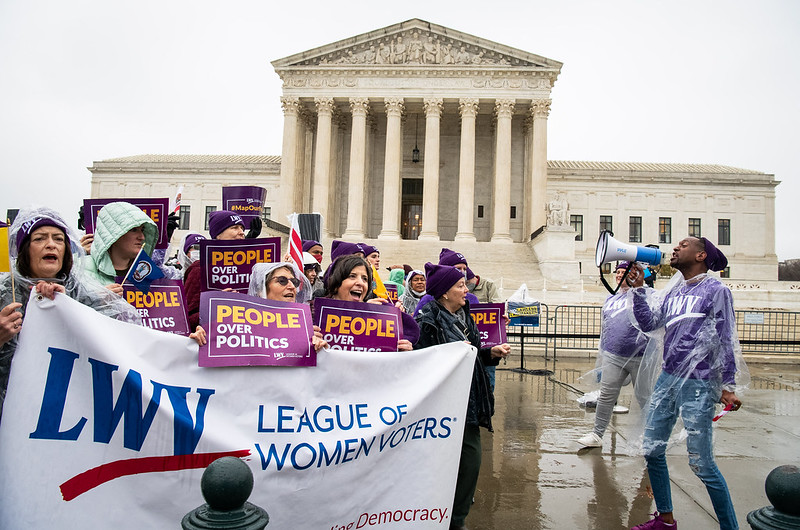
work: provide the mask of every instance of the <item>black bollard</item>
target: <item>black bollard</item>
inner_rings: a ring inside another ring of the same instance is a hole
[[[747,516],[747,521],[754,530],[800,529],[800,468],[794,465],[783,465],[772,470],[767,477],[765,483],[766,496],[773,505],[749,512]]]
[[[208,530],[212,529],[239,530],[262,530],[269,524],[269,516],[265,510],[247,501],[253,489],[253,475],[248,465],[238,458],[227,456],[216,460],[209,465],[204,472],[201,481],[201,490],[206,503],[190,512],[183,517],[181,524],[184,530]]]

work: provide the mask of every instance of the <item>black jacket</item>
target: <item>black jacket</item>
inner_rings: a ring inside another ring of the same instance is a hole
[[[467,341],[479,350],[475,361],[468,405],[466,423],[470,425],[480,425],[492,431],[491,418],[494,411],[494,398],[484,366],[498,364],[500,359],[491,357],[491,348],[481,348],[479,334],[477,327],[469,312],[469,303],[459,310],[465,312],[466,326],[462,324],[458,317],[447,310],[436,301],[432,300],[419,310],[415,318],[420,326],[420,336],[413,348],[420,349],[436,345],[454,342]]]

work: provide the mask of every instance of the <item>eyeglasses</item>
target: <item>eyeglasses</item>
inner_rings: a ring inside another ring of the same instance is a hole
[[[281,286],[286,287],[290,281],[295,288],[299,288],[301,281],[295,277],[290,278],[283,276],[273,277],[272,281],[276,282]]]

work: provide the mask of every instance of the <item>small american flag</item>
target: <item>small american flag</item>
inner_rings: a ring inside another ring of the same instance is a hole
[[[294,213],[289,216],[291,228],[289,239],[289,253],[291,258],[302,272],[303,271],[302,246],[302,241],[299,226],[297,213]]]

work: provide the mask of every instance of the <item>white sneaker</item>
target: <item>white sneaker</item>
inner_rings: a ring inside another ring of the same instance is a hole
[[[602,447],[602,439],[593,432],[592,432],[578,439],[577,441],[581,446],[586,447]]]
[[[613,413],[625,414],[629,412],[629,408],[624,406],[616,405],[615,405],[612,410]]]

